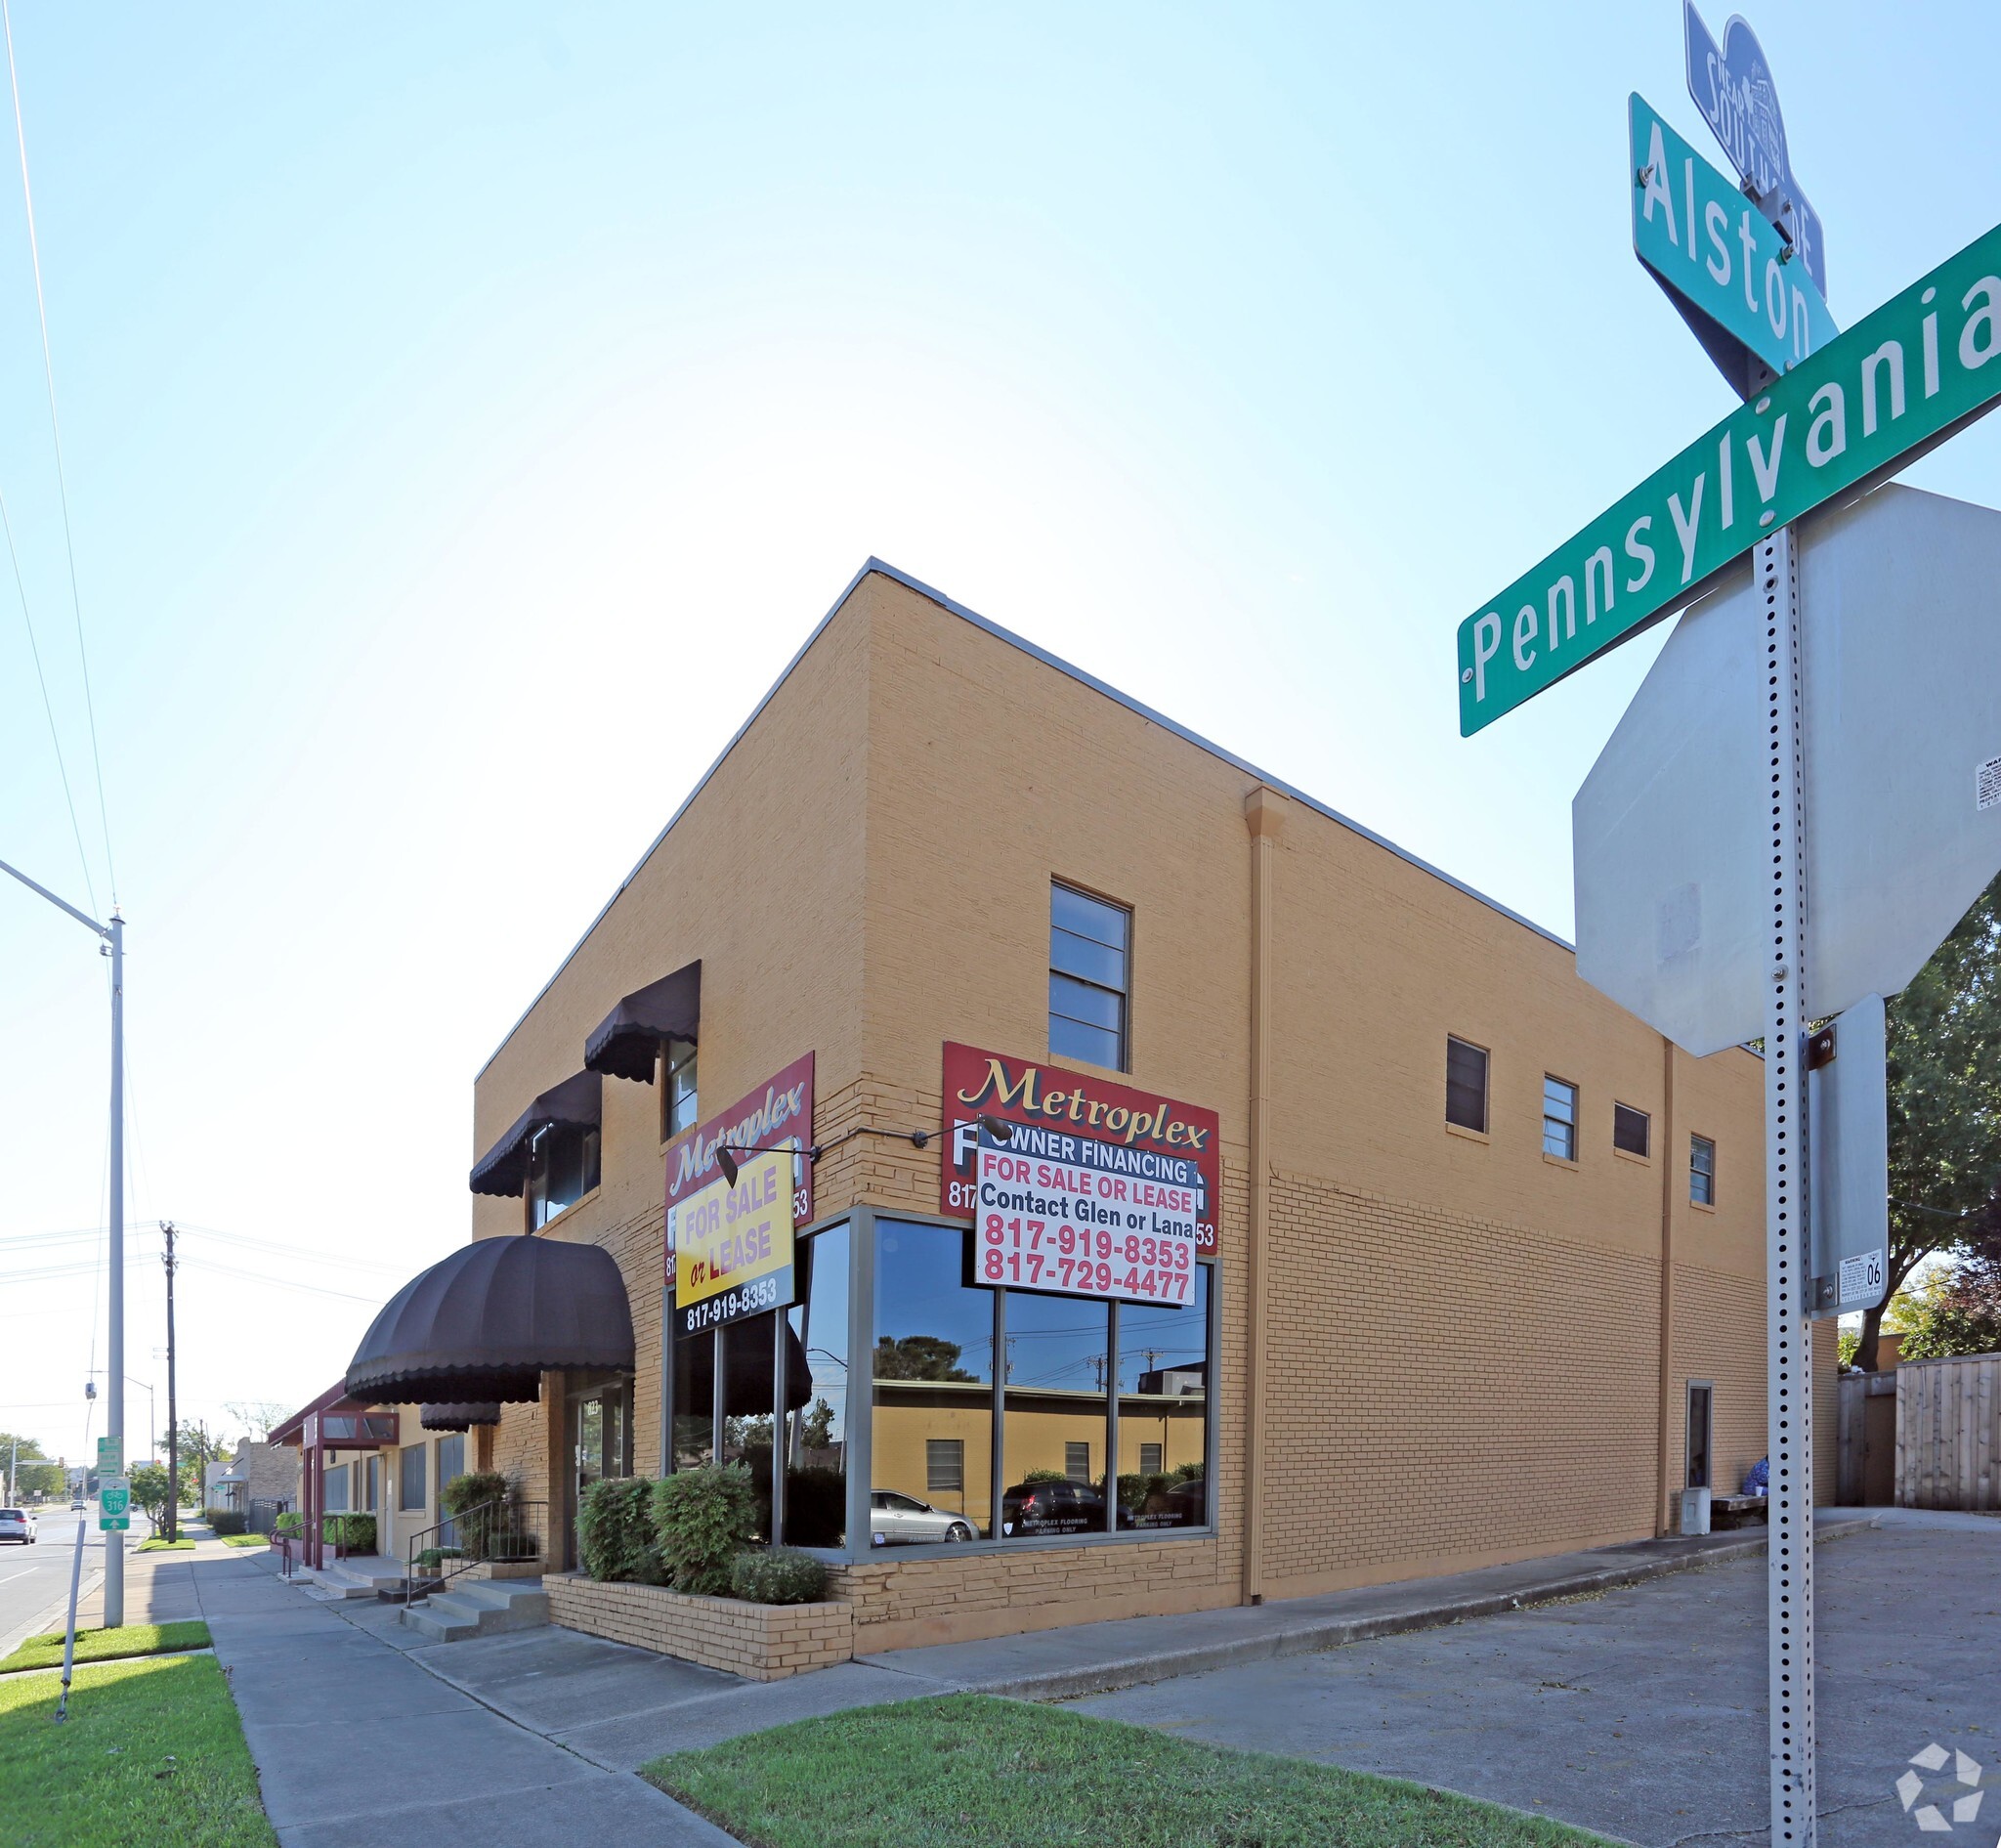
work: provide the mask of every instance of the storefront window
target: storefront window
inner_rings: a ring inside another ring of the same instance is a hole
[[[1107,1530],[1106,1470],[1111,1352],[1109,1307],[1103,1300],[1006,1292],[1003,1335],[1005,1398],[1003,1451],[1006,1480],[1001,1512],[1001,1532],[1004,1537],[1027,1538]]]
[[[681,1335],[674,1342],[675,1367],[672,1389],[672,1469],[694,1468],[713,1460],[713,1361],[716,1333],[704,1330],[695,1335]]]
[[[872,1544],[894,1545],[963,1541],[992,1534],[994,1375],[994,1293],[964,1282],[965,1232],[960,1228],[884,1220],[875,1225],[874,1350],[872,1355],[873,1420]]]
[[[1194,1298],[1187,1306],[1122,1304],[1119,1312],[1119,1526],[1123,1530],[1200,1526],[1207,1521],[1208,1348],[1210,1267],[1196,1266]]]
[[[749,1472],[759,1507],[753,1540],[764,1541],[770,1533],[772,1472],[773,1468],[774,1341],[779,1319],[772,1311],[721,1329],[724,1403],[722,1462],[743,1465]]]
[[[796,1302],[788,1311],[786,1456],[785,1541],[793,1546],[833,1547],[844,1545],[848,1411],[848,1332],[850,1231],[844,1225],[822,1233],[798,1247]]]

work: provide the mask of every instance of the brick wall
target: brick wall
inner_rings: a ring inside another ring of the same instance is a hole
[[[842,1601],[773,1607],[729,1599],[689,1597],[661,1587],[599,1582],[575,1574],[544,1577],[552,1623],[761,1681],[781,1679],[849,1659],[854,1652],[854,1623],[850,1608]]]

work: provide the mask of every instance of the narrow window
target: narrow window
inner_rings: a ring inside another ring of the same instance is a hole
[[[1577,1113],[1578,1088],[1571,1083],[1546,1075],[1543,1122],[1543,1147],[1547,1154],[1568,1162],[1577,1159]]]
[[[1071,1482],[1087,1483],[1090,1479],[1090,1446],[1088,1441],[1066,1441],[1065,1446],[1065,1475]]]
[[[1144,1477],[1158,1476],[1164,1472],[1164,1444],[1158,1441],[1150,1442],[1142,1441],[1139,1446],[1139,1473]]]
[[[1446,1121],[1452,1125],[1484,1134],[1487,1128],[1488,1054],[1485,1050],[1448,1035],[1446,1084]]]
[[[1648,1113],[1615,1101],[1614,1112],[1613,1140],[1615,1148],[1643,1158],[1649,1154],[1650,1120]]]
[[[926,1439],[926,1486],[929,1493],[962,1493],[964,1488],[964,1440],[960,1439]]]
[[[1048,1033],[1050,1052],[1117,1070],[1128,1069],[1129,994],[1128,965],[1131,914],[1128,909],[1089,896],[1057,882],[1051,885]]]
[[[670,1038],[662,1046],[661,1140],[668,1140],[696,1125],[699,1113],[697,1083],[697,1047],[691,1042]]]
[[[427,1504],[427,1444],[420,1441],[401,1448],[399,1471],[399,1509],[403,1512],[421,1511]]]
[[[1712,1139],[1691,1135],[1690,1149],[1690,1201],[1710,1207],[1715,1204],[1716,1188],[1716,1145]]]
[[[549,1124],[536,1131],[530,1140],[529,1169],[525,1193],[529,1230],[537,1230],[600,1184],[601,1130],[575,1124]]]
[[[1710,1487],[1713,1422],[1713,1383],[1706,1381],[1690,1380],[1687,1385],[1686,1486],[1692,1488]]]

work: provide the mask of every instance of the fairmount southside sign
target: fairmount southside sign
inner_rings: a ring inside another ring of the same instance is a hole
[[[1694,599],[1718,571],[1774,530],[1850,489],[1865,488],[1992,407],[2001,390],[2001,227],[1996,227],[1830,342],[1663,466],[1458,627],[1461,732],[1469,737],[1603,652]]]

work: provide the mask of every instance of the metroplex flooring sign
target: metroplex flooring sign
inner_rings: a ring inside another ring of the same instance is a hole
[[[680,1207],[720,1174],[715,1151],[725,1145],[737,1152],[780,1146],[788,1151],[792,1189],[791,1220],[795,1225],[810,1225],[813,1215],[813,1167],[805,1154],[813,1135],[815,1054],[808,1052],[725,1110],[705,1120],[665,1150],[665,1236],[668,1281],[673,1282],[677,1223]]]
[[[1010,1126],[1004,1142],[984,1124],[978,1128],[975,1224],[971,1243],[972,1281],[979,1285],[1149,1303],[1183,1304],[1193,1301],[1201,1173],[1192,1158],[1147,1154],[1144,1174],[1130,1172],[1130,1152],[1120,1145],[1047,1127]]]
[[[943,1097],[948,1145],[941,1166],[940,1212],[951,1217],[981,1215],[981,1116],[1050,1133],[1102,1153],[1066,1154],[1037,1139],[1019,1138],[1013,1147],[1033,1158],[1084,1166],[1092,1174],[1192,1190],[1197,1246],[1202,1258],[1214,1256],[1220,1190],[1219,1124],[1216,1112],[1147,1093],[1086,1072],[947,1042],[943,1050]]]

